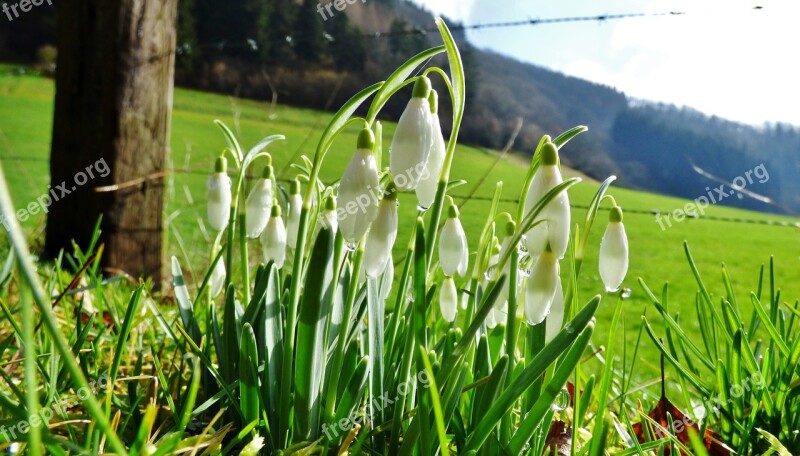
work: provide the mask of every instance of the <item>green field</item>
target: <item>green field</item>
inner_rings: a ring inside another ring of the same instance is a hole
[[[647,302],[637,280],[640,276],[655,290],[670,282],[670,306],[684,315],[683,322],[697,328],[694,308],[696,285],[685,259],[682,243],[688,241],[701,272],[715,295],[724,294],[719,266],[726,264],[733,278],[737,295],[742,298],[757,286],[759,267],[775,255],[778,284],[786,287],[800,283],[800,238],[796,227],[697,219],[689,219],[662,232],[652,214],[631,211],[670,211],[683,207],[686,201],[637,191],[613,188],[611,193],[627,212],[625,222],[631,249],[630,268],[625,285],[633,290],[624,314],[627,342],[635,341],[642,311]],[[199,227],[198,220],[205,217],[205,181],[214,159],[225,145],[223,137],[212,122],[218,118],[228,123],[247,147],[268,134],[283,134],[287,139],[271,148],[279,178],[291,178],[294,171],[287,164],[300,162],[300,155],[311,155],[330,114],[281,105],[271,106],[263,103],[179,89],[175,91],[170,162],[176,173],[170,178],[167,207],[168,233],[167,254],[181,257],[197,275],[205,269],[210,239]],[[0,158],[16,204],[21,207],[48,190],[48,159],[52,121],[54,86],[52,80],[30,75],[19,75],[14,66],[0,66]],[[519,197],[526,169],[518,156],[500,162],[475,192],[476,197],[462,205],[462,218],[473,249],[488,210],[490,197],[498,180],[504,183],[503,199],[514,200]],[[456,200],[469,193],[495,159],[495,154],[462,145],[457,151],[451,177],[466,180],[467,184],[452,191]],[[604,212],[593,230],[580,285],[582,302],[603,290],[596,270],[597,250],[606,219]],[[340,136],[328,157],[321,178],[328,182],[338,179],[352,153],[357,133],[354,129]],[[404,249],[416,213],[415,196],[401,195],[401,225],[397,245]],[[708,216],[768,220],[793,221],[787,218],[722,207],[708,207]],[[649,341],[644,342],[636,375],[652,377],[658,363],[657,351]],[[583,206],[589,204],[598,183],[586,181],[570,190],[571,203]],[[604,340],[613,306],[609,299],[598,313],[598,336],[594,343]],[[23,224],[33,240],[43,238],[44,219],[40,217]],[[798,297],[797,289],[786,289],[782,298],[792,302]],[[585,210],[573,208],[573,221],[582,223]],[[384,142],[390,141],[394,125],[385,123]],[[512,210],[514,204],[505,202],[502,210]],[[660,332],[661,319],[653,321]],[[569,145],[561,153],[569,157]]]

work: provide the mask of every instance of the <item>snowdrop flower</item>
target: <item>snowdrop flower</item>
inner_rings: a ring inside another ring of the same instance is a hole
[[[525,312],[528,323],[532,325],[538,325],[543,321],[550,311],[555,296],[559,274],[558,259],[549,244],[548,244],[533,266],[532,271],[527,283],[525,302]]]
[[[215,161],[215,173],[210,176],[207,181],[207,214],[209,222],[212,228],[218,231],[224,230],[228,224],[230,214],[232,197],[231,188],[231,180],[227,174],[227,161],[223,155]]]
[[[563,191],[544,208],[535,220],[543,222],[530,229],[526,235],[529,252],[532,257],[538,256],[549,242],[557,258],[563,258],[568,246],[570,230],[570,206],[567,191]],[[558,165],[559,161],[558,151],[555,145],[548,140],[543,144],[541,159],[541,164],[532,181],[525,200],[525,214],[527,215],[540,200],[552,189],[563,181]]]
[[[438,113],[438,95],[435,90],[431,90],[429,101],[431,112],[431,125],[432,139],[428,158],[416,188],[416,193],[420,208],[425,209],[429,208],[433,204],[444,162],[446,151],[446,147],[441,128]]]
[[[209,282],[211,298],[216,298],[222,291],[226,275],[225,260],[224,258],[221,258],[217,261],[209,279]]]
[[[458,294],[454,281],[452,277],[445,277],[443,280],[442,286],[440,290],[439,300],[441,313],[445,321],[452,322],[455,320],[457,310]]]
[[[268,263],[273,260],[277,268],[281,268],[285,262],[286,252],[287,234],[281,214],[281,209],[278,204],[274,204],[271,211],[271,215],[266,227],[263,231],[260,238],[265,257],[265,263]]]
[[[390,149],[390,169],[397,187],[402,190],[408,190],[415,189],[422,174],[430,152],[432,139],[431,110],[428,99],[431,89],[431,84],[427,77],[421,76],[415,82],[411,99],[399,120]]]
[[[302,198],[300,194],[301,188],[300,182],[296,179],[291,182],[290,193],[288,200],[287,229],[287,244],[290,248],[294,249],[296,245],[299,228],[300,219],[302,207]]]
[[[564,299],[562,286],[560,277],[557,277],[556,289],[550,311],[546,319],[546,341],[549,342],[551,340],[560,332],[564,317]]]
[[[253,239],[258,238],[265,227],[269,218],[271,209],[273,202],[273,169],[270,163],[264,169],[262,177],[256,181],[246,200],[246,233],[247,237]]]
[[[623,223],[623,214],[622,209],[618,206],[614,206],[611,210],[609,216],[609,222],[601,242],[599,256],[599,270],[601,278],[608,292],[616,291],[622,283],[627,272],[629,259],[628,256],[628,242]]]
[[[364,263],[366,275],[373,278],[377,277],[385,270],[387,262],[391,259],[392,248],[396,239],[398,227],[397,198],[397,191],[394,183],[389,183],[384,196],[379,205],[378,215],[372,224],[368,234],[364,251]]]
[[[465,233],[459,218],[459,212],[452,199],[448,195],[448,218],[442,228],[440,236],[439,249],[440,263],[445,276],[453,276],[457,274],[463,278],[466,274],[468,263],[468,246]]]
[[[507,314],[509,289],[510,271],[510,261],[507,261],[503,269],[506,279],[503,284],[501,291],[494,305],[495,319],[499,322],[504,322]],[[500,253],[497,258],[503,257],[510,248],[517,248],[511,244],[514,233],[516,230],[516,225],[509,213],[502,213],[499,218],[499,222],[503,224],[505,231],[505,235],[500,246]],[[505,306],[506,311],[502,311]]]
[[[377,215],[378,211],[378,203],[372,195],[379,190],[379,179],[377,165],[373,152],[375,145],[375,136],[368,127],[362,130],[358,139],[357,149],[346,169],[339,185],[338,196],[338,204],[343,210],[337,212],[339,219],[339,228],[346,242],[350,244],[355,244],[362,238]]]

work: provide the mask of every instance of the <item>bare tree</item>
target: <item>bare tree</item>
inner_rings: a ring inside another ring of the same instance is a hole
[[[61,0],[57,3],[58,49],[55,108],[51,155],[51,186],[59,198],[66,190],[69,194],[51,205],[47,223],[45,251],[53,256],[63,249],[70,249],[73,240],[83,247],[89,244],[96,221],[102,216],[101,240],[105,245],[104,266],[139,276],[149,276],[159,286],[162,279],[163,197],[163,180],[151,180],[113,192],[97,193],[94,188],[122,183],[164,170],[168,155],[175,55],[177,0]],[[102,165],[107,165],[110,172],[103,173]]]

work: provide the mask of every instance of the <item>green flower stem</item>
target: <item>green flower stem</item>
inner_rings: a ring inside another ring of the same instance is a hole
[[[286,325],[284,333],[284,350],[282,363],[281,380],[280,422],[278,428],[278,440],[288,446],[288,437],[291,426],[289,419],[291,415],[291,394],[293,383],[292,379],[293,369],[294,351],[296,340],[296,330],[302,272],[302,265],[306,247],[303,241],[307,235],[308,223],[313,186],[309,185],[307,191],[307,203],[304,203],[300,218],[298,232],[298,239],[293,266]]]
[[[249,263],[247,244],[246,227],[246,214],[243,212],[238,215],[239,221],[239,233],[240,253],[240,257],[242,269],[242,284],[243,302],[245,306],[249,305],[251,300],[250,284]]]
[[[35,315],[31,297],[28,292],[23,292],[21,302],[22,324],[22,334],[24,350],[24,365],[26,397],[26,408],[29,417],[37,415],[40,406],[38,397],[36,373],[36,354],[34,336],[34,323]],[[42,443],[41,442],[41,428],[38,426],[31,426],[27,437],[28,441],[27,449],[29,455],[37,456],[41,454]]]
[[[353,263],[353,269],[351,273],[346,298],[344,305],[342,323],[331,365],[331,373],[337,373],[341,371],[345,354],[347,347],[347,325],[351,322],[353,308],[358,292],[358,281],[363,262],[364,250],[362,241],[354,254]],[[335,416],[334,411],[336,404],[336,396],[338,388],[334,385],[329,385],[325,399],[324,417],[324,421],[333,425],[333,420]]]
[[[510,386],[513,380],[513,375],[516,365],[517,317],[516,319],[517,307],[517,281],[519,262],[519,251],[514,244],[508,247],[512,249],[508,280],[508,309],[505,334],[506,338],[506,352],[508,356],[506,379],[506,387]],[[511,438],[511,431],[513,419],[513,411],[509,411],[503,418],[500,426],[502,442],[508,442]]]
[[[17,257],[20,271],[31,290],[35,304],[38,308],[44,324],[50,334],[56,349],[59,353],[72,380],[76,391],[82,388],[89,390],[89,385],[82,371],[68,342],[60,331],[58,323],[52,312],[50,300],[39,282],[34,264],[19,223],[16,218],[6,179],[0,164],[0,213],[5,216],[8,221],[8,235],[11,246]],[[95,420],[95,424],[105,435],[109,445],[115,452],[121,455],[128,455],[125,447],[108,421],[101,406],[93,395],[88,395],[85,404],[88,414]]]

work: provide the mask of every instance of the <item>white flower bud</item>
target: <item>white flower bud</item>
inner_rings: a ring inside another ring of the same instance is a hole
[[[466,275],[468,264],[468,246],[466,236],[464,230],[458,217],[458,209],[449,197],[448,218],[442,228],[440,235],[439,250],[440,262],[444,275],[449,276],[455,276],[456,274],[462,277]]]
[[[330,195],[325,200],[325,205],[323,211],[320,215],[319,221],[317,225],[317,234],[321,228],[327,228],[335,234],[338,229],[338,220],[336,210],[337,204],[334,196]]]
[[[224,258],[220,258],[217,262],[213,270],[209,279],[210,294],[212,298],[216,298],[222,291],[226,275],[225,260]]]
[[[527,283],[525,302],[525,312],[528,323],[532,325],[540,324],[548,314],[552,305],[556,291],[559,272],[558,271],[558,259],[548,245],[538,258],[532,269],[532,271]]]
[[[564,317],[564,299],[562,286],[560,278],[557,275],[557,282],[556,289],[550,311],[546,319],[546,341],[549,342],[551,340],[560,332]]]
[[[439,300],[441,313],[445,321],[450,322],[454,322],[457,313],[458,293],[454,281],[452,277],[445,277],[443,280],[442,286],[440,290]]]
[[[224,230],[228,225],[230,214],[232,197],[231,188],[231,180],[227,174],[227,160],[223,157],[219,157],[215,164],[215,173],[210,176],[207,181],[207,214],[209,222],[212,228],[218,231]]]
[[[431,111],[428,99],[430,92],[430,82],[427,77],[421,76],[415,83],[412,97],[399,120],[390,149],[390,169],[397,187],[402,190],[408,190],[415,189],[430,153],[432,137],[431,122]]]
[[[374,195],[380,191],[379,177],[376,161],[372,151],[375,144],[374,134],[366,127],[359,136],[357,149],[346,169],[339,185],[338,196],[338,204],[343,210],[338,211],[339,219],[339,228],[344,238],[348,243],[355,244],[362,238],[377,215],[378,209],[378,203]]]
[[[246,236],[251,239],[258,238],[268,222],[273,201],[272,167],[268,165],[264,170],[264,176],[256,181],[246,200]]]
[[[528,248],[531,256],[538,256],[549,242],[553,252],[559,260],[564,257],[568,246],[571,219],[569,199],[567,191],[563,191],[540,212],[535,221],[544,221],[533,227],[526,235]],[[527,215],[540,200],[552,189],[563,182],[562,176],[558,167],[558,152],[555,146],[547,140],[542,149],[541,164],[532,181],[525,200],[525,214]]]
[[[259,452],[264,446],[264,438],[259,435],[256,435],[242,450],[239,454],[239,456],[258,456]]]
[[[446,144],[443,136],[437,111],[438,107],[438,96],[435,90],[432,90],[429,99],[431,110],[431,125],[432,139],[429,156],[420,177],[415,191],[417,196],[420,208],[426,209],[431,207],[435,199],[437,189],[439,180],[442,170],[446,153]]]
[[[302,198],[300,194],[300,185],[299,180],[292,180],[290,194],[288,198],[287,231],[287,244],[289,248],[294,249],[296,245],[302,208]]]
[[[268,263],[273,260],[277,268],[281,268],[285,262],[287,237],[285,226],[281,214],[281,210],[279,205],[275,204],[272,208],[270,218],[260,237],[261,243],[264,251],[265,263]]]
[[[396,239],[398,227],[397,194],[395,185],[391,183],[387,186],[386,194],[379,205],[377,217],[372,223],[366,242],[364,253],[364,264],[366,275],[375,278],[384,272],[387,263],[391,258],[392,249]]]
[[[599,256],[599,272],[602,280],[607,291],[612,292],[618,290],[623,281],[628,269],[629,256],[627,236],[622,221],[623,216],[621,207],[615,206],[611,211],[609,217],[609,223],[601,241]]]

